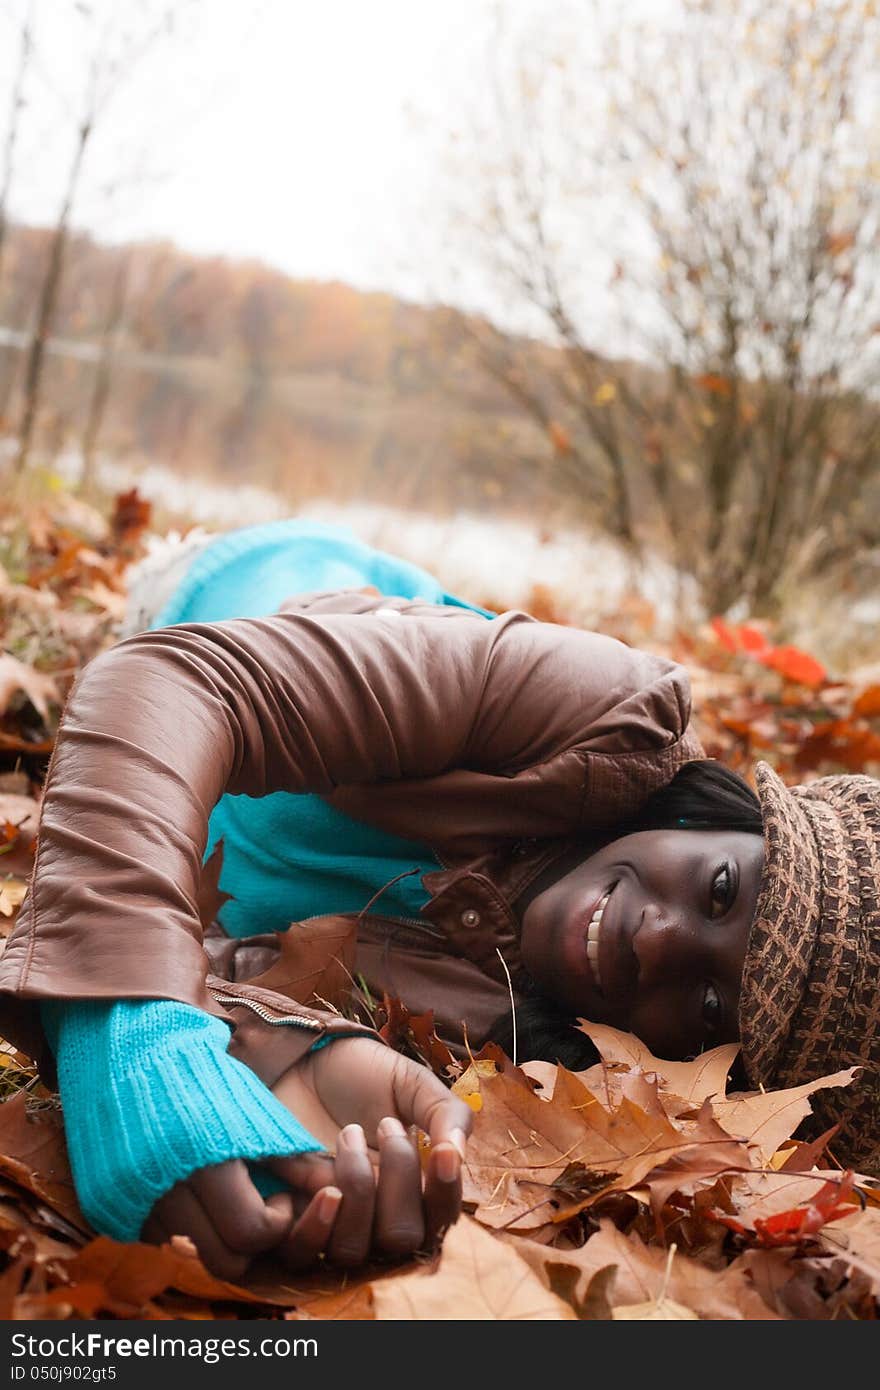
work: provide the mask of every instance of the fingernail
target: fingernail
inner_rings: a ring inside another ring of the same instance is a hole
[[[461,1160],[459,1154],[453,1146],[444,1144],[435,1149],[435,1170],[439,1179],[446,1183],[452,1183],[459,1178]]]
[[[367,1146],[364,1132],[361,1126],[357,1124],[350,1124],[341,1130],[339,1138],[351,1152],[367,1153]]]
[[[380,1138],[388,1139],[394,1137],[406,1137],[406,1130],[402,1123],[395,1117],[391,1116],[387,1116],[382,1119],[377,1128],[377,1133]]]
[[[449,1135],[449,1140],[456,1148],[462,1160],[465,1158],[467,1138],[463,1130],[459,1128],[454,1128]]]
[[[328,1224],[332,1222],[341,1203],[343,1195],[340,1189],[333,1187],[327,1187],[319,1194],[317,1208],[319,1218],[322,1222]]]

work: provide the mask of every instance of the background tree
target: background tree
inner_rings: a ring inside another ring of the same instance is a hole
[[[18,53],[11,84],[0,165],[0,288],[3,282],[4,255],[9,225],[9,206],[15,171],[16,157],[22,118],[25,107],[24,89],[33,51],[33,0],[29,0],[22,17],[9,13],[6,18],[17,29]],[[5,416],[14,374],[15,352],[7,344],[0,344],[0,422]]]
[[[14,468],[19,475],[25,470],[30,456],[41,399],[47,347],[60,292],[71,233],[73,213],[88,154],[98,128],[106,120],[121,86],[130,79],[146,55],[162,40],[174,35],[178,7],[163,0],[145,0],[136,6],[101,3],[87,4],[74,2],[66,15],[79,29],[76,39],[82,49],[84,77],[80,91],[71,96],[59,88],[56,92],[64,121],[69,124],[71,134],[68,164],[42,283],[34,313],[34,324],[25,358],[21,412],[18,424],[18,442]],[[99,384],[91,402],[89,429],[95,433],[97,412],[103,412],[102,389]],[[120,312],[124,299],[116,287],[109,314]],[[107,333],[112,338],[112,324]]]
[[[492,276],[486,322],[458,319],[484,366],[547,431],[565,482],[635,556],[658,546],[696,579],[707,606],[723,610],[739,599],[772,611],[807,572],[825,570],[880,539],[880,518],[870,496],[878,477],[880,324],[877,236],[880,219],[880,127],[876,81],[880,33],[876,4],[857,0],[684,0],[617,27],[605,5],[581,1],[522,24],[499,20],[487,66],[490,77],[451,147],[447,247],[458,283],[469,268]],[[532,341],[499,330],[522,328]]]
[[[32,4],[28,3],[18,27],[18,55],[11,87],[0,166],[0,273],[2,275],[3,253],[8,225],[9,198],[14,175],[16,151],[24,102],[24,86],[32,54]]]

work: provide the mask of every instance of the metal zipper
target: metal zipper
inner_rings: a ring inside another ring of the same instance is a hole
[[[295,1025],[307,1028],[313,1031],[321,1031],[325,1025],[310,1017],[302,1014],[289,1014],[281,1017],[274,1015],[263,1005],[256,1001],[249,998],[237,995],[219,992],[211,989],[210,992],[217,1003],[228,1005],[243,1006],[251,1010],[266,1023],[273,1026]]]

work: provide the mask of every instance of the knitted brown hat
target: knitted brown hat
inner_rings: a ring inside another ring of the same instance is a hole
[[[819,1091],[811,1097],[810,1133],[816,1135],[837,1122],[842,1128],[830,1146],[837,1158],[862,1172],[880,1175],[880,780],[860,775],[826,777],[808,784],[788,788],[765,762],[755,770],[764,828],[765,860],[745,962],[740,1002],[740,1031],[744,1061],[751,1084],[777,1088],[795,1086],[857,1064],[864,1069],[850,1086]]]

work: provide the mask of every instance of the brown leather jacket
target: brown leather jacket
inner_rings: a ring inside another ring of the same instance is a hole
[[[689,679],[681,666],[595,633],[548,624],[514,610],[489,621],[465,610],[347,591],[297,596],[272,617],[178,626],[129,638],[88,663],[68,699],[47,779],[31,886],[0,963],[0,1033],[34,1056],[46,1057],[36,1003],[49,998],[170,998],[234,1020],[241,1039],[253,1039],[248,1059],[268,1082],[325,1030],[346,1031],[354,1025],[242,981],[267,961],[254,945],[213,952],[227,978],[212,974],[197,903],[209,812],[223,793],[317,792],[352,816],[429,845],[444,867],[423,878],[431,897],[418,923],[365,915],[358,923],[358,967],[374,992],[387,988],[416,1009],[433,1007],[441,1018],[465,1021],[475,1042],[506,1005],[507,987],[498,949],[512,971],[518,963],[517,897],[571,840],[627,816],[702,748],[691,731]]]

